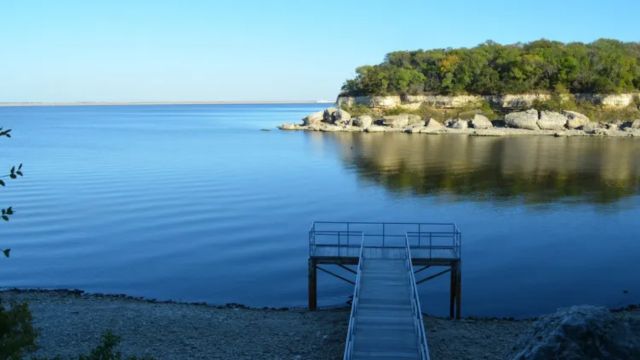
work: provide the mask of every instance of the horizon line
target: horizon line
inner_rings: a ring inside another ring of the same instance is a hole
[[[0,107],[28,107],[51,106],[125,106],[162,105],[250,105],[273,104],[328,104],[335,103],[335,101],[325,100],[241,100],[219,101],[213,100],[211,101],[50,101],[28,101],[0,102]]]

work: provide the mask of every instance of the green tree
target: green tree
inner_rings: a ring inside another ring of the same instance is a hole
[[[472,48],[419,50],[415,51],[398,51],[389,53],[381,64],[364,66],[357,69],[355,78],[346,81],[342,89],[344,94],[355,95],[420,94],[496,94],[533,92],[616,93],[640,90],[640,43],[632,42],[626,43],[609,39],[601,39],[591,43],[564,43],[544,39],[522,44],[502,45],[489,41]]]

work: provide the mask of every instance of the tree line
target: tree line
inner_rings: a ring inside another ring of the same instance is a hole
[[[432,94],[452,95],[465,94],[486,95],[537,92],[562,93],[620,93],[640,90],[640,42],[625,42],[609,39],[601,39],[587,44],[578,42],[566,43],[541,39],[533,42],[504,45],[489,41],[472,48],[455,48],[409,51],[400,51],[389,53],[381,64],[356,68],[356,77],[346,81],[342,88],[342,95],[409,95]]]

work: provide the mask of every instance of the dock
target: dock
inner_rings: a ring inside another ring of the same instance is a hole
[[[452,319],[461,317],[461,234],[456,225],[449,223],[339,222],[318,221],[313,223],[309,233],[309,310],[317,309],[317,270],[321,271],[354,285],[353,297],[344,355],[344,359],[430,359],[418,289],[419,284],[449,273],[451,278],[450,289],[449,314]],[[353,281],[335,270],[330,270],[331,265],[356,276]],[[428,275],[421,275],[432,269],[437,270]]]

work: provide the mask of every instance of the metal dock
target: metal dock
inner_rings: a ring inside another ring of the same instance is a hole
[[[450,318],[459,318],[461,307],[461,234],[455,224],[429,223],[322,222],[314,222],[309,233],[309,309],[317,308],[317,269],[355,285],[344,355],[344,359],[429,359],[429,353],[417,285],[447,273],[451,273],[450,304]],[[446,269],[422,277],[416,282],[416,274],[439,266]],[[329,270],[326,265],[334,265],[342,270],[355,275],[354,281],[334,270]]]

